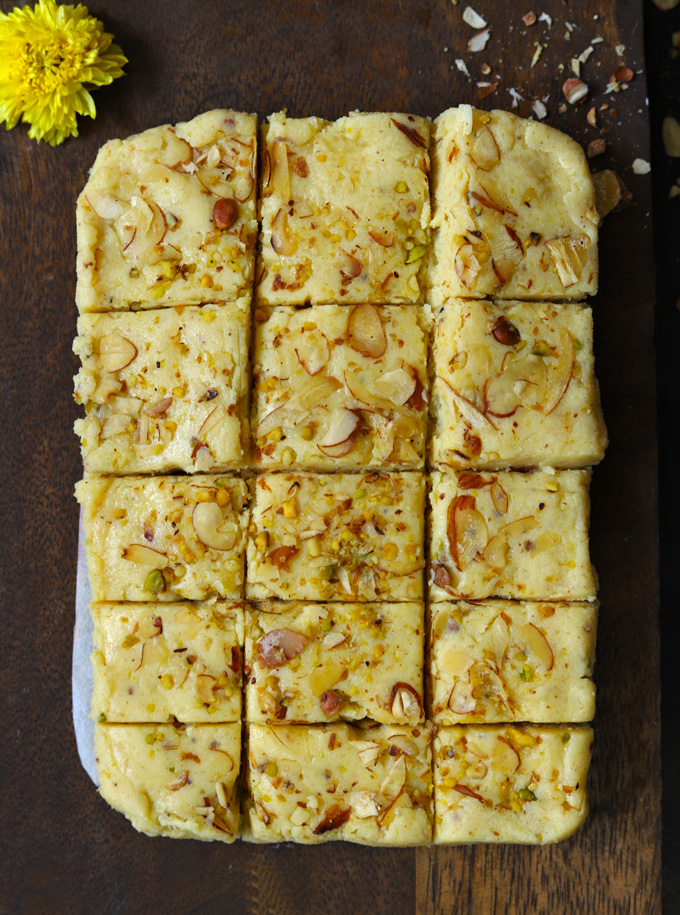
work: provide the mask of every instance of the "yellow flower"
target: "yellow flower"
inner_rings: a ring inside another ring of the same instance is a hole
[[[76,114],[97,116],[93,99],[84,84],[95,86],[107,85],[123,74],[122,66],[128,62],[120,47],[111,43],[114,36],[103,31],[103,23],[91,16],[83,5],[57,5],[55,0],[39,0],[33,10],[28,6],[16,8],[8,14],[0,13],[0,124],[5,123],[8,131],[21,120],[30,124],[29,137],[56,145],[71,135],[78,136]]]

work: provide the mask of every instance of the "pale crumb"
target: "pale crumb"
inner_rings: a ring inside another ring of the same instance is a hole
[[[669,193],[669,199],[672,199],[680,195],[680,187],[676,184],[671,186]]]
[[[539,17],[539,21],[546,23],[548,28],[552,28],[552,18],[548,13],[542,12]]]
[[[470,79],[470,73],[466,64],[464,60],[460,59],[455,59],[455,65],[458,70],[463,73]]]
[[[671,157],[680,157],[680,125],[676,119],[668,115],[663,121],[662,132],[664,147],[667,155]]]
[[[650,163],[645,160],[640,158],[636,158],[632,165],[633,174],[642,175],[650,173],[651,169]]]
[[[654,4],[662,11],[669,11],[675,8],[680,0],[653,0]]]
[[[615,52],[619,57],[623,56],[624,53],[626,49],[626,47],[624,44],[620,44],[615,47]]]
[[[508,88],[507,92],[511,95],[512,101],[512,107],[514,108],[518,107],[518,102],[524,100],[524,97],[514,88]]]
[[[580,77],[580,62],[578,58],[572,58],[570,63],[572,72],[574,73],[576,77]]]
[[[486,27],[487,23],[472,7],[468,6],[464,10],[462,18],[464,22],[473,28],[478,29],[482,29]]]
[[[476,34],[467,42],[467,52],[476,53],[485,49],[490,37],[490,29],[485,29],[485,30]]]
[[[539,42],[535,42],[535,49],[531,64],[532,69],[536,64],[540,58],[543,52],[544,47],[546,47]]]
[[[532,110],[538,119],[540,120],[544,119],[547,115],[547,110],[546,106],[543,101],[539,99],[535,99],[532,105]]]

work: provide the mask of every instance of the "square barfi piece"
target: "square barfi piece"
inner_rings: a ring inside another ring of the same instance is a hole
[[[409,601],[422,599],[424,558],[423,539],[424,515],[424,476],[416,473],[314,475],[313,474],[263,474],[257,478],[247,551],[247,597],[256,600],[274,597],[283,599],[365,601],[385,600]]]
[[[100,782],[99,793],[116,810],[124,814],[137,830],[146,834],[211,841],[233,842],[238,836],[240,817],[237,789],[240,769],[241,727],[240,723],[178,727],[170,725],[119,725],[99,724],[95,726],[94,750]]]
[[[583,150],[573,139],[543,123],[522,119],[506,111],[479,111],[463,104],[442,113],[435,121],[433,160],[433,213],[434,245],[429,280],[434,304],[455,296],[478,298],[488,296],[515,299],[577,299],[597,292],[598,276],[597,237],[598,217],[590,171]]]
[[[80,316],[74,349],[83,364],[75,379],[75,400],[85,406],[86,418],[77,420],[74,428],[79,437],[86,472],[116,473],[163,472],[176,469],[188,472],[231,469],[242,466],[248,446],[248,352],[250,317],[248,304],[243,300],[235,305],[159,309],[152,311]]]
[[[78,252],[76,302],[81,312],[232,301],[252,292],[257,224],[255,197],[256,147],[256,115],[218,109],[200,115],[186,123],[160,126],[123,140],[111,140],[101,148],[77,204]]]
[[[586,784],[592,749],[593,733],[591,727],[536,727],[524,725],[520,727],[476,726],[468,725],[440,729],[434,741],[435,815],[434,840],[436,844],[462,844],[482,842],[528,844],[549,844],[568,838],[584,821],[588,812]]]
[[[460,468],[483,468],[496,469],[527,466],[582,467],[601,461],[608,441],[600,406],[599,389],[594,373],[592,310],[579,304],[553,304],[511,301],[502,303],[456,300],[438,309],[434,342],[433,412],[436,424],[432,449],[433,462]]]
[[[247,780],[250,796],[244,800],[244,838],[256,842],[292,841],[309,844],[337,839],[372,845],[416,845],[430,843],[432,835],[431,727],[408,728],[385,725],[362,729],[343,724],[316,726],[295,725],[271,726],[253,724],[248,727],[248,759]]]
[[[246,715],[249,721],[270,723],[321,722],[370,718],[378,722],[415,725],[423,719],[423,658],[424,636],[422,603],[341,603],[318,604],[266,602],[246,612],[245,662],[246,666]]]
[[[431,505],[430,596],[433,601],[495,597],[548,600],[593,600],[596,595],[596,577],[589,558],[588,530],[590,509],[589,492],[590,470],[567,470],[558,472],[500,473],[438,472],[432,475]]]
[[[423,468],[427,403],[427,346],[421,309],[364,304],[351,307],[331,305],[299,309],[284,307],[256,310],[254,363],[255,385],[253,424],[256,447],[255,464],[266,469],[299,467],[303,469],[340,470],[394,467],[413,469]]]
[[[430,122],[424,118],[401,114],[355,112],[332,123],[318,118],[292,119],[281,113],[270,115],[264,133],[264,158],[261,174],[261,234],[256,291],[258,301],[265,304],[342,303],[384,302],[413,304],[423,299],[419,277],[429,237],[430,199],[428,182]]]
[[[92,717],[96,720],[112,722],[168,722],[176,719],[182,723],[229,722],[241,720],[242,653],[244,616],[242,605],[215,601],[202,603],[152,604],[93,604],[91,608],[94,626]]]
[[[202,475],[191,477],[87,477],[76,485],[76,498],[82,506],[88,572],[94,601],[173,601],[218,598],[237,600],[243,597],[244,559],[249,497],[247,486],[241,479],[227,476]]]
[[[594,664],[598,603],[546,603],[492,600],[471,604],[460,602],[432,604],[429,649],[429,678],[432,719],[442,726],[466,722],[479,723],[526,721],[543,723],[591,721],[595,712],[595,688],[592,678]]]

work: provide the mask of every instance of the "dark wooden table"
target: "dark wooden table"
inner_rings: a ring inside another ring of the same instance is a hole
[[[0,561],[3,726],[0,873],[0,913],[246,913],[250,915],[397,913],[659,913],[661,856],[656,434],[653,335],[653,268],[649,178],[632,175],[631,162],[649,157],[641,2],[543,0],[534,8],[554,19],[525,28],[520,19],[532,3],[479,0],[472,5],[489,20],[493,35],[485,52],[470,54],[465,46],[473,31],[460,20],[465,0],[400,0],[177,2],[113,0],[91,4],[130,57],[126,78],[96,93],[97,121],[81,120],[81,137],[55,149],[29,141],[24,127],[0,137],[0,204],[1,378],[0,419],[5,467],[0,506],[5,532]],[[221,105],[267,114],[286,106],[291,114],[336,117],[354,108],[409,111],[432,116],[461,100],[485,107],[511,107],[510,87],[524,95],[517,112],[529,116],[532,99],[548,95],[549,122],[586,143],[605,130],[608,150],[593,166],[615,165],[633,193],[633,205],[608,217],[601,232],[601,291],[594,302],[597,366],[612,445],[593,479],[592,552],[600,574],[602,610],[598,637],[596,745],[590,782],[592,813],[584,828],[566,843],[546,848],[490,847],[384,850],[335,843],[313,848],[228,846],[144,837],[102,802],[78,762],[71,720],[70,669],[78,514],[71,490],[82,469],[72,423],[78,412],[72,400],[74,308],[75,198],[102,142]],[[558,111],[571,58],[602,36],[583,71],[598,109],[599,128],[586,124],[587,105]],[[622,61],[637,72],[627,91],[604,97],[608,77]],[[484,101],[476,82],[486,80],[500,84]],[[546,45],[536,66],[530,66],[536,42]],[[473,78],[457,70],[454,59],[465,59]],[[493,68],[488,78],[480,72],[484,60]]]

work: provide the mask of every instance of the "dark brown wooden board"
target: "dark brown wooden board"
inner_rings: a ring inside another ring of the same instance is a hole
[[[0,554],[1,634],[0,694],[3,706],[0,889],[1,913],[244,913],[250,915],[421,913],[656,913],[660,911],[660,795],[656,447],[653,329],[653,269],[649,179],[631,175],[634,158],[649,159],[641,0],[542,0],[534,9],[551,14],[554,24],[521,25],[531,0],[472,2],[493,28],[488,49],[475,56],[464,48],[472,32],[461,20],[465,0],[389,0],[182,2],[103,0],[90,7],[116,35],[130,59],[126,78],[95,94],[99,118],[82,121],[81,137],[54,149],[30,141],[23,126],[0,138],[0,309],[1,377],[0,418],[4,463],[0,510],[5,530]],[[608,217],[601,232],[601,291],[594,302],[597,367],[611,440],[608,456],[593,476],[592,552],[600,574],[602,609],[598,636],[596,746],[590,780],[591,814],[584,828],[566,843],[547,848],[491,847],[385,850],[335,843],[313,848],[226,846],[143,837],[102,801],[79,764],[71,722],[70,671],[78,514],[71,490],[82,469],[72,423],[78,412],[72,400],[75,261],[74,201],[99,146],[109,138],[184,119],[217,105],[257,111],[262,116],[286,106],[292,115],[337,117],[354,108],[435,114],[458,102],[510,108],[510,86],[526,97],[517,110],[528,116],[532,97],[548,95],[549,122],[585,143],[601,134],[586,123],[587,105],[558,112],[570,59],[598,36],[605,38],[583,70],[598,106],[607,100],[618,112],[599,112],[610,152],[593,163],[598,169],[614,161],[635,195],[632,207]],[[602,93],[619,60],[613,49],[625,44],[624,61],[637,72],[628,90],[605,98]],[[476,85],[484,59],[500,77],[499,88],[483,102]],[[536,40],[547,45],[535,68],[530,66]],[[467,60],[472,81],[454,67],[455,57]],[[576,25],[568,42],[566,21]]]

